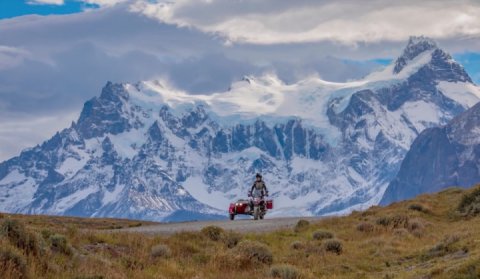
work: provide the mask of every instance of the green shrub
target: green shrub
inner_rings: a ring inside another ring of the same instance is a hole
[[[413,203],[415,204],[410,204],[408,207],[409,211],[410,210],[416,211],[423,212],[427,211],[425,207],[421,204],[419,204]]]
[[[473,216],[477,216],[480,212],[480,187],[478,187],[475,189],[470,193],[464,195],[461,200],[458,206],[458,210],[462,215],[471,217]]]
[[[201,231],[203,235],[204,235],[211,240],[215,241],[219,241],[222,237],[224,233],[224,231],[222,228],[215,226],[206,226],[208,227],[204,227]]]
[[[120,225],[111,225],[107,227],[109,228],[108,229],[112,230],[116,230],[121,229],[124,227]],[[132,227],[130,224],[129,227]],[[134,225],[133,227],[135,227]]]
[[[47,240],[49,239],[52,234],[53,236],[53,232],[47,229],[45,229],[41,231],[41,234],[44,239]]]
[[[160,244],[153,247],[152,247],[150,255],[154,258],[169,258],[171,255],[171,251],[169,247],[167,245],[163,244]]]
[[[26,262],[22,256],[9,249],[0,248],[0,278],[28,278],[28,274]]]
[[[9,241],[13,245],[20,249],[24,250],[28,254],[38,255],[41,251],[38,239],[35,235],[27,231],[24,225],[18,221],[10,219],[6,219],[2,224],[0,228],[0,235],[4,235]]]
[[[424,224],[423,220],[416,218],[417,219],[410,220],[407,226],[408,231],[413,235],[417,237],[421,237],[423,236],[424,228],[425,227]]]
[[[241,260],[242,259],[247,259],[251,264],[261,263],[270,265],[273,261],[273,255],[268,246],[259,242],[246,240],[239,243],[235,249],[235,254],[239,256]]]
[[[225,233],[223,235],[222,240],[228,248],[234,248],[240,242],[242,238],[241,234],[235,232],[229,231],[231,232]]]
[[[49,239],[51,245],[51,249],[56,252],[58,252],[69,255],[70,253],[71,255],[71,249],[69,245],[65,236],[57,234],[54,234],[50,236]]]
[[[374,230],[374,225],[370,223],[366,222],[362,222],[357,225],[356,229],[361,232],[366,232],[366,233],[375,231]]]
[[[333,233],[332,233],[328,231],[315,231],[312,235],[313,239],[318,240],[330,239],[334,237]]]
[[[270,271],[270,275],[272,278],[291,279],[296,279],[300,277],[298,270],[294,267],[290,265],[281,264],[283,265],[278,265],[271,267]]]
[[[396,215],[392,217],[391,218],[391,223],[394,229],[395,228],[404,228],[408,227],[409,219],[409,217],[405,215]]]
[[[376,220],[376,224],[379,225],[386,227],[391,227],[395,229],[398,228],[407,228],[408,226],[409,221],[409,217],[405,215],[395,215],[393,216],[384,216],[380,217]]]
[[[390,218],[386,216],[382,216],[376,219],[376,224],[382,226],[386,227],[390,225]]]
[[[297,241],[292,242],[291,244],[291,248],[295,250],[300,250],[304,248],[305,246],[303,242],[297,240]]]
[[[329,239],[331,240],[327,240],[323,245],[325,251],[335,253],[339,255],[340,254],[343,252],[343,245],[339,240],[333,239]]]
[[[446,236],[443,240],[439,242],[425,253],[425,258],[430,259],[428,258],[440,257],[450,253],[456,252],[460,249],[454,245],[460,241],[460,237],[456,235],[449,235],[451,236]]]
[[[142,223],[141,222],[137,222],[139,223],[129,224],[128,227],[132,228],[137,227],[141,227],[142,225]],[[116,226],[121,228],[123,227],[120,226]]]
[[[295,233],[296,232],[300,232],[304,231],[309,228],[310,223],[309,221],[302,219],[298,221],[294,228]]]

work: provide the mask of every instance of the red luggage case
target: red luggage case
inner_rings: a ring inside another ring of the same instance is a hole
[[[273,200],[268,200],[266,201],[267,209],[273,209]]]

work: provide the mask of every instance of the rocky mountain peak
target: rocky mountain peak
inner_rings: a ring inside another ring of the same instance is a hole
[[[128,100],[129,96],[127,92],[125,91],[124,84],[120,83],[113,83],[109,80],[103,88],[100,97],[100,99],[115,102],[117,102],[121,100],[119,99]]]
[[[86,102],[78,122],[54,136],[44,144],[23,152],[18,156],[0,164],[0,211],[13,212],[169,220],[199,216],[214,218],[224,214],[230,202],[244,197],[256,172],[262,172],[273,196],[280,205],[273,213],[280,216],[329,214],[364,208],[378,203],[389,182],[394,179],[409,147],[417,135],[425,129],[442,125],[480,100],[480,89],[468,82],[469,78],[461,66],[426,37],[412,38],[397,64],[401,75],[392,74],[391,66],[374,78],[357,83],[335,84],[313,78],[294,84],[285,84],[272,74],[233,83],[230,91],[212,95],[190,95],[156,81],[128,84],[107,83],[99,96]]]
[[[394,69],[394,73],[397,74],[411,61],[423,53],[434,49],[438,49],[436,42],[429,38],[424,36],[411,36],[401,56],[397,58]]]
[[[431,39],[423,36],[410,38],[403,52],[394,63],[393,73],[396,75],[408,69],[408,72],[417,73],[410,76],[410,82],[414,81],[415,82],[428,84],[429,82],[433,82],[432,85],[436,84],[438,81],[457,82],[462,82],[473,83],[470,77],[463,67],[452,58],[452,56],[445,51],[438,47],[437,43]]]
[[[82,111],[75,127],[81,136],[86,139],[101,136],[107,133],[117,134],[129,129],[130,125],[128,120],[123,111],[124,109],[124,103],[128,102],[129,96],[128,92],[125,89],[123,84],[116,84],[108,82],[102,90],[100,97],[95,97],[85,103]]]

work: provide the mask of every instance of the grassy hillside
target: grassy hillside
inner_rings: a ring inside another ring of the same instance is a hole
[[[480,186],[470,190],[450,189],[434,195],[423,195],[414,200],[398,203],[385,208],[373,207],[363,212],[355,212],[348,216],[325,219],[315,223],[300,221],[294,229],[258,234],[241,234],[225,231],[216,227],[207,227],[200,232],[180,233],[169,236],[147,236],[133,233],[111,232],[111,229],[149,224],[134,221],[105,219],[89,219],[14,215],[0,214],[0,278],[287,278],[480,278],[480,216]]]

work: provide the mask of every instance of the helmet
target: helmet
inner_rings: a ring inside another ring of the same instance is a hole
[[[259,173],[257,173],[256,176],[256,178],[262,178],[262,175]]]

